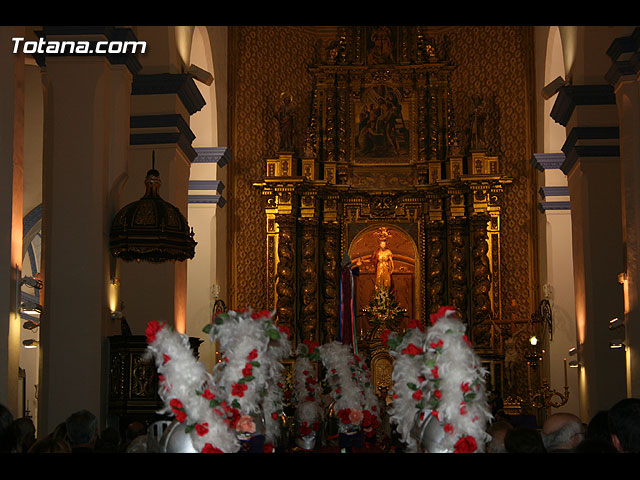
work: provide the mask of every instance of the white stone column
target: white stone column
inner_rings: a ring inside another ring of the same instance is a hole
[[[0,402],[9,408],[14,416],[18,416],[18,377],[21,322],[19,304],[19,282],[21,278],[22,260],[23,177],[24,125],[24,55],[20,53],[12,54],[12,37],[24,37],[24,27],[0,27],[0,43],[3,47],[0,53],[0,65],[4,65],[0,79],[0,167],[2,171],[0,179],[0,250]]]
[[[565,405],[553,410],[554,412],[565,411],[578,415],[580,411],[580,400],[577,370],[569,367],[569,363],[578,357],[569,355],[569,350],[577,346],[574,289],[570,199],[566,175],[559,169],[566,157],[562,154],[551,154],[535,154],[531,163],[538,169],[542,171],[541,180],[542,185],[539,191],[540,199],[538,206],[540,213],[539,226],[541,298],[546,298],[550,303],[552,310],[552,334],[549,339],[549,351],[545,361],[548,368],[548,378],[551,388],[563,394],[565,385],[565,358],[566,360],[566,382],[569,388],[569,399]]]
[[[121,176],[128,143],[129,99],[132,77],[132,71],[107,56],[76,55],[72,56],[48,56],[42,59],[45,94],[45,131],[43,169],[43,259],[46,290],[40,330],[41,354],[41,379],[39,393],[39,428],[44,432],[51,431],[70,414],[81,409],[88,409],[103,421],[106,413],[106,376],[105,338],[113,333],[113,324],[109,314],[110,254],[108,246],[112,204],[110,200],[115,180]],[[78,34],[72,28],[67,32],[54,27],[43,32],[50,39],[71,36],[76,39],[105,39],[111,30],[106,28],[93,34]]]
[[[623,294],[617,279],[623,265],[622,230],[620,188],[620,166],[616,107],[612,88],[607,85],[574,85],[560,89],[552,111],[552,117],[567,128],[567,139],[562,148],[566,158],[560,169],[567,175],[571,208],[576,326],[579,352],[580,417],[587,420],[600,410],[607,409],[616,401],[625,396],[625,374],[624,351],[610,348],[611,333],[608,328],[610,319],[623,314]]]
[[[636,59],[639,48],[640,29],[636,28],[633,34],[627,37],[621,37],[614,41],[607,52],[613,63],[607,75],[607,79],[614,86],[619,122],[621,174],[622,231],[624,250],[624,263],[620,278],[624,295],[624,325],[619,331],[619,335],[625,337],[627,393],[628,397],[640,397],[640,264],[640,191],[638,187],[640,183],[640,84],[638,80],[638,68]]]
[[[198,153],[192,164],[189,185],[189,221],[195,232],[195,239],[199,245],[198,255],[188,265],[187,332],[190,336],[199,337],[204,340],[200,350],[200,360],[211,370],[215,363],[215,348],[201,329],[211,320],[212,309],[216,296],[228,305],[227,290],[227,250],[226,246],[227,226],[224,192],[225,184],[221,179],[225,172],[224,168],[231,156],[230,151],[225,147],[195,148]],[[218,292],[213,292],[214,287]]]

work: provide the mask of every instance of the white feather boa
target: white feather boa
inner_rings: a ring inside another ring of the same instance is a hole
[[[186,427],[195,449],[204,452],[219,451],[225,453],[237,452],[241,447],[234,427],[241,415],[264,414],[266,442],[273,441],[279,433],[278,415],[282,410],[282,398],[281,379],[283,368],[281,360],[290,355],[291,347],[287,332],[278,330],[272,320],[273,312],[254,313],[250,310],[243,312],[231,311],[219,316],[205,328],[213,341],[218,341],[225,356],[210,375],[191,352],[188,337],[159,322],[149,322],[146,332],[149,351],[153,353],[159,376],[159,394],[165,405],[159,413],[172,413]]]
[[[466,327],[451,307],[444,307],[431,317],[432,325],[425,332],[415,324],[401,336],[393,334],[389,336],[391,352],[395,359],[393,372],[394,396],[390,411],[391,421],[397,425],[397,430],[403,442],[407,443],[408,451],[417,451],[419,439],[412,436],[417,420],[432,414],[437,418],[446,433],[443,448],[452,452],[482,452],[489,437],[485,430],[491,417],[486,396],[484,377],[486,373],[465,334]]]
[[[417,452],[417,440],[411,435],[417,417],[422,411],[421,399],[426,391],[426,378],[422,376],[422,371],[426,361],[425,345],[426,341],[426,333],[416,324],[412,324],[402,336],[391,333],[387,341],[390,345],[394,341],[398,342],[389,350],[394,359],[392,378],[393,386],[393,400],[389,408],[389,416],[390,422],[396,425],[396,430],[401,440],[406,446],[408,452]]]
[[[293,398],[296,406],[295,418],[298,424],[299,428],[313,428],[323,420],[323,406],[321,400],[322,391],[315,375],[316,370],[312,361],[312,357],[317,357],[318,353],[311,344],[304,343],[300,343],[296,350],[296,360],[294,366]],[[305,436],[303,432],[297,431],[301,436]]]
[[[318,347],[321,360],[326,369],[326,375],[325,379],[331,390],[330,395],[334,402],[334,410],[339,417],[344,412],[350,413],[349,423],[346,417],[341,417],[343,425],[352,425],[358,428],[362,422],[364,397],[357,378],[357,369],[355,360],[350,346],[335,341]]]
[[[197,451],[218,450],[224,453],[233,453],[239,450],[240,444],[235,434],[225,422],[226,416],[210,406],[211,399],[216,396],[217,391],[211,376],[193,354],[191,350],[188,337],[175,331],[168,326],[157,322],[150,322],[146,329],[148,349],[154,356],[159,378],[159,395],[165,405],[158,413],[171,413],[189,429],[193,446]]]
[[[433,319],[433,324],[427,332],[427,346],[430,365],[423,369],[431,384],[428,401],[432,410],[442,425],[446,433],[443,447],[453,452],[484,452],[486,441],[490,438],[486,431],[487,424],[492,418],[486,397],[484,376],[486,372],[466,335],[466,327],[458,317],[453,309],[445,309],[440,317]]]

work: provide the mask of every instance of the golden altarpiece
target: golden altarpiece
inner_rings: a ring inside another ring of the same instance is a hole
[[[468,325],[469,334],[489,373],[488,386],[494,395],[505,396],[505,346],[497,325],[501,318],[501,205],[512,180],[501,173],[501,159],[489,151],[484,136],[486,126],[481,97],[474,97],[473,115],[462,124],[456,123],[450,78],[457,66],[447,57],[446,46],[422,35],[420,27],[359,27],[342,30],[335,43],[321,53],[310,68],[314,87],[309,96],[311,111],[303,147],[295,151],[292,128],[296,102],[286,91],[280,94],[281,105],[277,113],[280,143],[277,155],[265,159],[265,176],[254,184],[264,198],[267,295],[268,307],[277,309],[277,323],[287,325],[294,333],[294,342],[309,341],[328,342],[338,339],[340,266],[346,257],[361,273],[354,278],[357,319],[356,327],[358,354],[368,357],[378,393],[391,389],[392,358],[379,338],[382,328],[402,329],[413,317],[425,324],[440,306],[454,305]],[[361,313],[371,300],[376,276],[372,260],[383,239],[393,256],[392,286],[397,301],[407,313],[402,323],[371,322]]]

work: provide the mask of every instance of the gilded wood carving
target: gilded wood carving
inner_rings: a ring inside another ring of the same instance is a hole
[[[494,89],[488,92],[480,78],[469,79],[469,57],[461,48],[461,38],[468,49],[479,39],[453,27],[443,29],[444,35],[426,27],[356,27],[337,27],[335,37],[315,44],[308,58],[313,60],[303,83],[309,90],[294,94],[295,117],[306,121],[293,143],[293,150],[281,138],[286,132],[268,135],[276,151],[263,156],[267,166],[253,181],[264,197],[275,199],[262,210],[263,218],[276,224],[267,236],[267,264],[276,264],[277,275],[269,277],[267,298],[275,300],[279,322],[292,326],[296,341],[315,338],[322,342],[336,339],[338,311],[337,268],[344,254],[348,252],[359,231],[376,224],[392,228],[412,224],[411,236],[416,247],[415,297],[414,316],[426,323],[429,314],[446,303],[456,307],[470,326],[470,333],[489,359],[503,359],[503,345],[496,338],[506,296],[528,300],[531,289],[511,276],[503,279],[502,266],[505,258],[519,262],[518,269],[527,268],[527,235],[519,236],[512,226],[505,230],[504,214],[526,216],[521,206],[513,207],[512,195],[522,199],[527,185],[513,185],[514,153],[527,138],[513,134],[513,122],[502,128],[508,114]],[[281,84],[272,85],[274,99],[287,89],[283,78]],[[519,249],[503,242],[505,235],[512,239],[518,236]],[[501,378],[492,383],[501,390]],[[490,369],[500,375],[501,368]]]

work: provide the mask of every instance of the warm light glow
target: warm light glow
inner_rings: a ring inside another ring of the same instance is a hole
[[[119,302],[119,283],[118,279],[115,279],[109,283],[108,288],[108,304],[110,312],[114,313],[113,312],[117,311]]]
[[[537,337],[535,335],[531,337],[530,336],[529,342],[530,340],[531,345],[537,345],[538,341]]]
[[[193,32],[195,27],[193,26],[175,26],[175,32],[176,44],[178,53],[184,63],[184,65],[188,67],[190,64],[191,45]]]
[[[575,61],[578,39],[578,26],[559,26],[560,33],[562,41],[565,70],[569,75]]]

